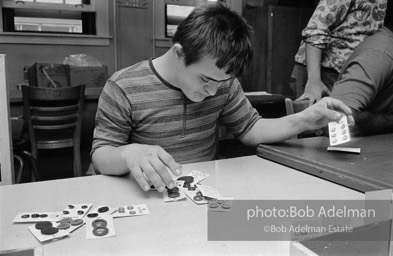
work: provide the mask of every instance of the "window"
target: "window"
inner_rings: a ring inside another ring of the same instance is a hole
[[[25,32],[48,33],[73,33],[93,35],[96,35],[95,11],[94,1],[86,0],[25,0],[21,1],[11,0],[5,0],[3,3],[2,14],[3,12],[3,32]]]
[[[53,41],[56,36],[74,38],[74,42],[79,40],[79,44],[82,42],[80,36],[89,37],[89,40],[100,39],[109,39],[109,24],[108,1],[100,0],[0,0],[2,4],[1,8],[0,31],[1,35],[8,36],[9,38],[0,39],[0,43],[18,43],[16,38],[22,42],[26,42],[22,37],[35,38],[30,41],[37,42],[37,37],[40,38],[46,37]],[[63,44],[65,40],[61,41],[57,42]],[[16,39],[13,42],[10,38]],[[87,45],[92,43],[91,40]]]
[[[197,5],[206,3],[207,2],[216,2],[217,0],[202,0],[197,1],[193,0],[184,0],[180,1],[166,0],[165,3],[165,37],[172,37],[176,31],[178,26],[181,22],[183,20],[194,10]]]

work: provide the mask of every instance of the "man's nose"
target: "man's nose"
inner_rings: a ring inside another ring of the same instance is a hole
[[[218,87],[218,83],[214,82],[209,82],[205,87],[205,89],[211,97],[212,96],[215,95],[217,93]]]

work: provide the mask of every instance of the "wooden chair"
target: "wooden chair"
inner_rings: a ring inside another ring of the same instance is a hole
[[[23,85],[22,92],[24,104],[24,113],[25,121],[28,127],[29,137],[31,145],[31,153],[38,162],[38,149],[56,149],[60,148],[73,147],[73,162],[74,176],[82,176],[81,163],[80,139],[85,86],[83,85],[65,88],[42,88]]]
[[[289,98],[285,98],[285,100],[286,114],[289,115],[300,112],[304,110],[308,107],[309,104],[309,100],[293,101],[293,100]],[[291,139],[300,138],[313,137],[320,136],[322,135],[322,131],[319,129],[320,130],[312,131],[308,131],[304,132],[293,138]]]

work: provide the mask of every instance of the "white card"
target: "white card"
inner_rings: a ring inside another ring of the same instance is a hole
[[[76,218],[82,218],[86,215],[90,208],[91,208],[92,204],[91,203],[89,204],[69,204],[63,211],[63,218],[68,217],[75,219]]]
[[[123,206],[118,207],[116,211],[111,215],[113,218],[122,217],[128,217],[133,216],[146,215],[150,214],[150,212],[146,204],[141,204],[137,205],[133,205]]]
[[[33,226],[29,226],[28,228],[30,231],[40,242],[44,242],[56,239],[60,239],[64,237],[69,235],[71,233],[67,230],[59,230],[57,233],[48,235],[42,234],[40,229],[36,229],[34,224]],[[56,226],[55,224],[52,226]]]
[[[90,218],[86,220],[86,239],[96,239],[101,238],[112,237],[116,235],[115,230],[114,224],[113,217],[109,215],[102,215],[101,217],[95,218]]]
[[[199,205],[202,204],[207,204],[208,202],[208,201],[202,194],[199,190],[200,189],[197,189],[193,190],[185,190],[185,194],[195,203]]]
[[[89,211],[85,217],[86,218],[95,218],[99,217],[103,215],[110,215],[115,212],[117,208],[113,207],[106,206],[102,205],[104,206],[99,206],[95,207]]]
[[[165,202],[173,202],[185,199],[186,197],[183,186],[185,182],[184,180],[176,180],[176,186],[171,191],[176,190],[175,194],[172,193],[171,195],[168,190],[169,189],[165,189],[163,193],[163,198]]]
[[[338,151],[342,152],[355,153],[360,154],[361,150],[361,148],[356,148],[340,147],[328,147],[327,150],[330,151]]]
[[[62,217],[62,213],[63,212],[60,211],[56,212],[26,212],[18,213],[16,217],[13,220],[14,223],[29,223],[36,222],[51,221],[49,222],[57,221]]]
[[[209,176],[209,174],[205,173],[202,172],[197,170],[194,170],[190,172],[187,176],[191,176],[195,179],[194,180],[191,184],[192,185],[194,185],[200,182]]]
[[[328,123],[329,135],[330,145],[332,146],[344,143],[350,141],[350,135],[348,125],[347,117],[345,115],[340,118],[340,120],[331,122]]]
[[[203,196],[211,198],[213,198],[217,199],[222,197],[218,191],[211,187],[206,185],[200,185],[200,184],[196,186],[199,189]]]

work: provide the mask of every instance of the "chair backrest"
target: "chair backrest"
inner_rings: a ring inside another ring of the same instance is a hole
[[[289,98],[285,98],[285,100],[286,114],[289,115],[300,112],[307,108],[309,104],[309,100],[293,101],[293,100]]]
[[[308,107],[309,105],[309,100],[293,101],[293,100],[289,98],[285,98],[285,100],[286,114],[289,115],[297,113],[302,111]],[[314,136],[315,132],[313,131],[309,131],[311,132],[305,132],[296,136],[290,139],[302,138],[305,137]]]
[[[80,144],[81,125],[85,86],[82,85],[64,88],[42,88],[23,85],[22,91],[24,106],[24,113],[25,121],[28,127],[29,135],[32,146],[32,154],[37,158],[37,148],[45,148],[47,149],[68,147],[72,146],[76,143]]]

